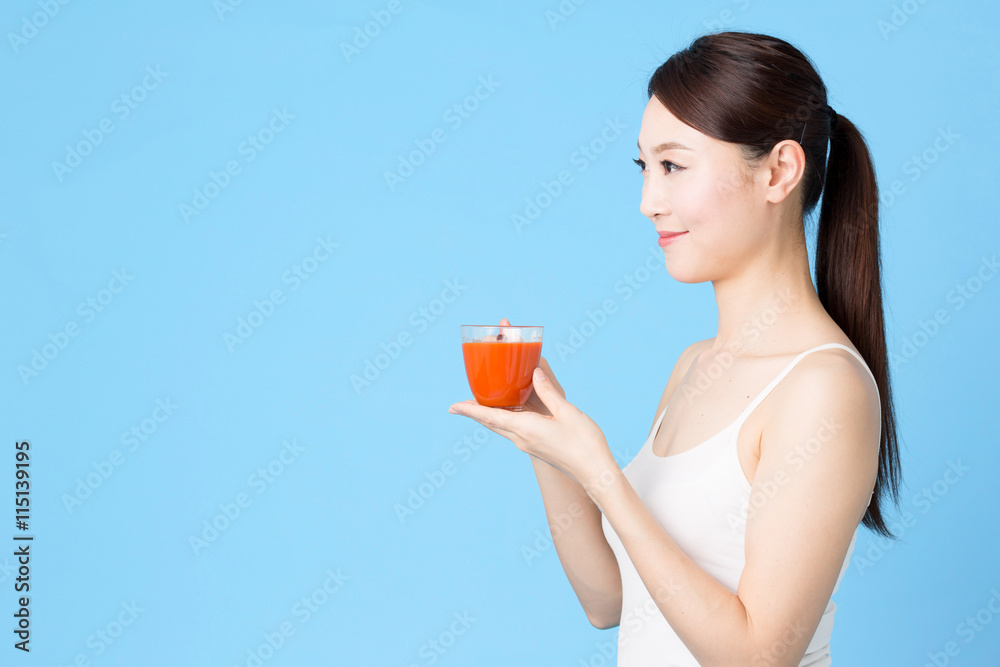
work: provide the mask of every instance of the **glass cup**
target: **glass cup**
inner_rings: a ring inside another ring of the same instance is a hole
[[[502,408],[520,412],[533,391],[532,375],[541,358],[543,326],[462,325],[462,342],[465,367],[469,384],[476,402],[484,406]]]

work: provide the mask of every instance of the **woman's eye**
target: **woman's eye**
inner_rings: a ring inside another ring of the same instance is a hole
[[[660,162],[664,169],[665,174],[671,174],[683,168],[669,161],[665,160]],[[632,159],[639,166],[641,171],[646,172],[646,166],[643,160],[639,159]]]

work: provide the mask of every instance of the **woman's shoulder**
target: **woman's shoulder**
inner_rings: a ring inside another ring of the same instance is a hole
[[[837,484],[845,488],[854,485],[862,515],[870,497],[878,473],[881,429],[881,409],[879,391],[865,363],[847,350],[854,347],[845,343],[844,347],[836,346],[825,347],[804,355],[777,385],[769,398],[763,402],[759,416],[762,432],[760,459],[769,449],[773,460],[785,461],[795,457],[803,442],[823,444],[829,440],[836,446],[821,447],[823,465]]]
[[[849,340],[820,343],[805,349],[794,370],[798,370],[796,375],[801,383],[808,383],[824,387],[839,387],[855,390],[866,385],[870,389],[878,391],[876,385],[873,381],[874,377],[862,355]]]
[[[839,344],[823,347],[820,343],[809,348],[810,352],[802,356],[775,388],[775,399],[771,401],[772,406],[780,407],[782,411],[800,412],[812,406],[817,410],[829,410],[836,406],[864,422],[868,422],[878,441],[881,410],[879,388],[865,361],[850,342],[835,341]]]

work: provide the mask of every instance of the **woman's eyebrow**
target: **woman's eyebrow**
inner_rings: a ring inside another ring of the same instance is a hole
[[[665,142],[658,145],[653,148],[653,153],[654,155],[664,151],[673,149],[684,150],[694,150],[677,142],[671,141],[669,142]],[[642,150],[637,139],[637,149],[638,147],[641,154]]]

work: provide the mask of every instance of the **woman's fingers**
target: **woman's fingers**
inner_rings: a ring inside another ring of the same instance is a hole
[[[509,440],[524,452],[524,442],[520,434],[509,429],[518,423],[513,416],[501,409],[482,406],[472,399],[453,404],[452,408],[457,408],[456,412],[477,422],[486,428]]]
[[[490,342],[494,342],[498,340],[498,335],[487,335],[483,337],[484,341]],[[500,326],[511,326],[509,322],[506,318],[502,318],[500,322]]]

